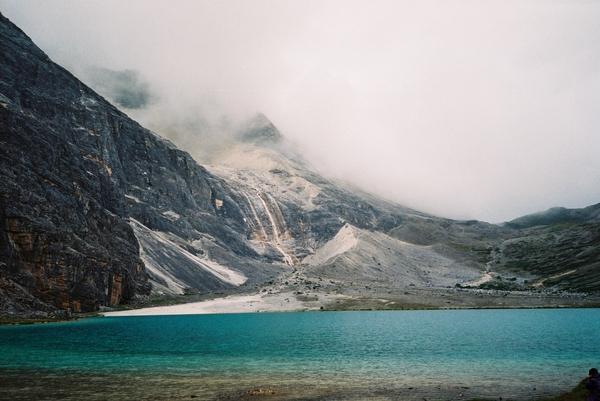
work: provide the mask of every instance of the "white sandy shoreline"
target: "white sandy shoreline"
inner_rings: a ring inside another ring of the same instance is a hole
[[[232,295],[224,297],[189,303],[104,312],[100,314],[109,317],[132,316],[212,314],[269,312],[286,312],[318,310],[324,308],[328,310],[348,310],[427,309],[524,309],[586,307],[597,308],[600,303],[600,299],[593,297],[580,298],[575,295],[527,294],[511,292],[485,291],[481,290],[473,291],[449,289],[432,289],[423,294],[422,289],[411,294],[405,290],[400,296],[387,293],[363,294],[346,294],[317,292],[304,294],[289,290],[280,292]],[[484,297],[482,291],[488,296]]]
[[[337,296],[320,295],[320,301],[318,304],[313,302],[306,303],[298,300],[292,292],[285,292],[283,293],[263,295],[259,294],[247,295],[235,295],[197,302],[164,306],[151,307],[102,313],[102,315],[110,317],[127,316],[177,315],[204,314],[233,313],[274,312],[314,310],[319,309],[319,305],[328,298],[333,298]]]

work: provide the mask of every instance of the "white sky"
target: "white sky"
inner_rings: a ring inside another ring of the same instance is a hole
[[[0,0],[0,10],[31,36],[34,41],[56,61],[76,70],[83,65],[96,65],[114,69],[138,69],[164,98],[186,110],[189,104],[200,105],[203,113],[241,116],[258,110],[266,114],[285,135],[301,146],[307,159],[328,175],[344,179],[416,209],[454,218],[474,218],[496,222],[555,206],[579,207],[600,202],[600,1],[455,0],[431,1],[323,1],[244,0],[234,1],[54,1]]]

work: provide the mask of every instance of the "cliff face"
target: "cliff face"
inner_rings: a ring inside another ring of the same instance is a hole
[[[2,290],[31,295],[40,302],[19,303],[3,297],[3,309],[24,314],[30,309],[51,312],[55,309],[82,311],[96,310],[100,305],[115,305],[129,300],[137,293],[147,293],[149,289],[146,274],[138,254],[137,240],[127,222],[122,217],[125,206],[121,195],[123,184],[118,172],[114,138],[120,120],[127,119],[63,69],[55,64],[18,29],[4,17],[0,16],[0,190],[0,274]]]
[[[130,300],[138,294],[148,294],[151,287],[140,254],[140,248],[128,217],[132,217],[152,229],[170,231],[187,238],[199,231],[212,235],[240,253],[253,253],[243,243],[235,230],[243,231],[243,222],[233,209],[214,206],[227,197],[221,182],[195,163],[190,156],[136,123],[51,60],[20,30],[0,14],[0,178],[0,309],[6,313],[53,313],[59,310],[92,311],[103,305],[116,305]],[[174,221],[175,210],[186,214],[186,220]],[[172,215],[162,213],[172,209]]]

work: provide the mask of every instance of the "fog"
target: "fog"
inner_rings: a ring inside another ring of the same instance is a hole
[[[48,55],[91,84],[90,70],[128,71],[140,93],[127,98],[133,116],[197,156],[205,138],[225,137],[235,124],[257,111],[266,114],[285,135],[298,145],[304,157],[326,175],[347,180],[366,189],[416,209],[453,218],[472,218],[497,222],[554,206],[581,207],[600,201],[600,1],[346,1],[285,1],[281,0],[199,1],[57,1],[0,0],[1,12],[22,28]]]

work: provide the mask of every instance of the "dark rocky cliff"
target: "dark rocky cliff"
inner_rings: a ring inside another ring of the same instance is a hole
[[[242,242],[243,223],[235,209],[215,208],[215,200],[228,198],[221,182],[195,163],[190,156],[136,123],[82,83],[66,70],[52,62],[19,28],[0,14],[0,178],[0,311],[18,314],[53,313],[59,310],[88,311],[129,301],[138,294],[149,294],[150,286],[139,252],[139,245],[127,218],[131,216],[153,229],[168,231],[187,237],[198,230],[213,235],[241,253],[253,253]],[[174,222],[163,214],[163,207],[185,214],[186,218]]]
[[[95,310],[101,305],[115,305],[129,300],[137,293],[147,293],[149,289],[146,275],[138,255],[138,245],[132,230],[122,217],[125,206],[122,196],[122,185],[114,170],[112,128],[118,120],[126,118],[83,85],[65,70],[53,63],[27,36],[4,17],[0,16],[0,171],[2,178],[0,185],[0,273],[3,291],[29,294],[37,300],[26,303],[11,301],[11,297],[3,297],[1,308],[9,312],[27,313],[28,308],[49,311],[56,309],[79,311]]]

